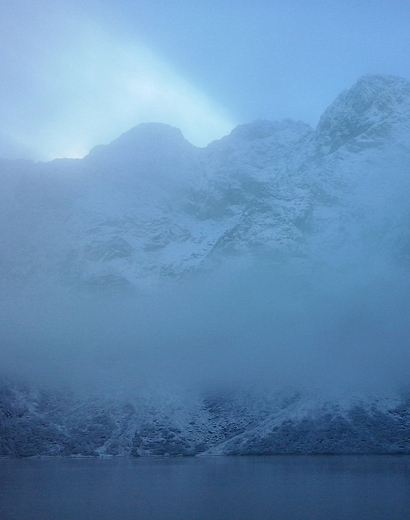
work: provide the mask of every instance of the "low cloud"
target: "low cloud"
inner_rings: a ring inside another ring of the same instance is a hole
[[[408,346],[410,304],[407,300],[408,288],[399,278],[381,279],[374,273],[348,273],[318,269],[314,272],[258,263],[241,270],[228,269],[198,277],[149,295],[127,294],[109,291],[85,292],[59,288],[3,294],[0,325],[2,332],[0,363],[5,371],[45,383],[62,384],[89,391],[137,390],[148,387],[205,389],[210,387],[263,385],[276,389],[286,387],[312,387],[384,393],[407,383],[410,358]]]

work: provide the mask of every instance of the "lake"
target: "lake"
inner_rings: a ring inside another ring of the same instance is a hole
[[[0,519],[5,520],[125,520],[129,519],[148,520],[311,520],[410,520],[410,456],[364,456],[299,456],[179,458],[102,459],[48,459],[0,460]]]

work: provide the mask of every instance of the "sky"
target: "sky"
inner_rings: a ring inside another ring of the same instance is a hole
[[[410,44],[410,4],[404,0],[346,0],[342,2],[333,0],[257,0],[253,2],[237,0],[190,0],[143,0],[16,0],[2,4],[0,18],[0,65],[2,77],[0,84],[0,156],[8,158],[32,158],[36,160],[48,160],[58,157],[83,157],[95,145],[108,143],[140,122],[160,122],[179,127],[189,141],[200,147],[229,133],[235,125],[259,119],[279,120],[285,118],[301,120],[315,126],[324,110],[344,88],[349,88],[363,74],[369,73],[398,75],[410,79],[410,62],[408,55]]]

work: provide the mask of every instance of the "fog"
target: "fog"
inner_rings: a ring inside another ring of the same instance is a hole
[[[186,276],[180,281],[166,279],[151,289],[118,289],[65,286],[46,278],[41,280],[35,277],[22,288],[11,277],[0,286],[0,371],[41,384],[63,385],[88,393],[136,392],[149,388],[197,391],[223,387],[305,388],[386,394],[408,384],[410,315],[408,263],[408,162],[388,156],[388,162],[379,161],[378,167],[364,171],[362,180],[356,175],[358,185],[349,197],[351,206],[337,206],[334,220],[326,221],[326,232],[306,236],[311,251],[303,258],[288,254],[282,261],[259,251],[252,257],[231,257],[221,252],[220,264]],[[4,201],[3,216],[5,230],[2,244],[17,250],[5,263],[27,259],[23,270],[28,279],[39,266],[30,264],[31,247],[43,248],[41,258],[52,255],[51,262],[44,271],[59,271],[53,259],[59,253],[52,239],[41,237],[45,227],[68,218],[64,209],[64,182],[58,190],[42,181],[38,183],[22,184],[10,207]],[[124,196],[104,187],[101,204],[106,210],[110,204],[126,209]],[[341,223],[348,229],[339,235]],[[129,208],[142,200],[132,199]],[[148,181],[144,177],[138,193]]]
[[[147,388],[159,388],[165,390],[203,390],[218,387],[318,388],[376,393],[391,392],[407,383],[410,354],[408,347],[410,305],[407,296],[410,283],[399,276],[387,278],[371,269],[331,269],[318,266],[283,266],[266,259],[239,267],[232,265],[144,295],[105,290],[77,291],[61,288],[28,288],[2,295],[0,314],[1,339],[0,362],[5,372],[43,384],[64,385],[85,392],[134,392]]]

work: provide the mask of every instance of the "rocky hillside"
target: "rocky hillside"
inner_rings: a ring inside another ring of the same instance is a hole
[[[151,456],[244,455],[358,453],[410,453],[410,401],[408,397],[379,399],[360,396],[340,396],[332,398],[312,393],[264,394],[241,393],[213,394],[192,398],[170,395],[141,395],[136,399],[80,399],[63,392],[58,393],[3,381],[0,391],[0,457],[55,456]]]

